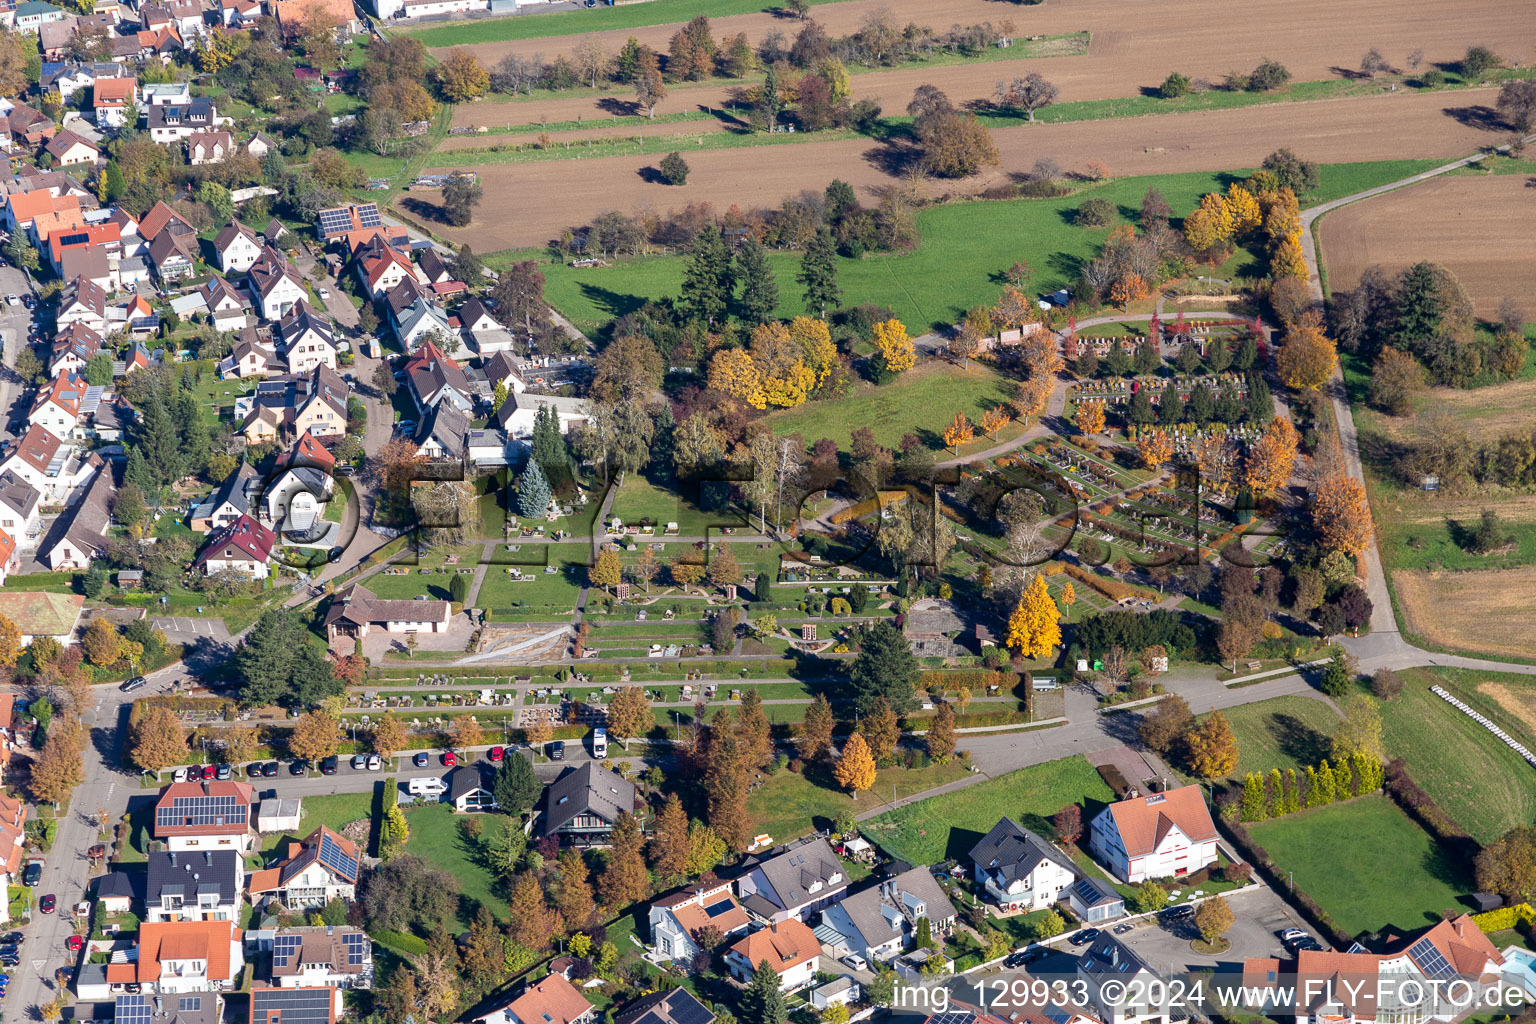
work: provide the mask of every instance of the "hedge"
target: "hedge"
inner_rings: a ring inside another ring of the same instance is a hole
[[[1536,926],[1536,911],[1526,902],[1471,916],[1473,921],[1486,933],[1514,929],[1517,925]]]
[[[1398,756],[1385,765],[1384,791],[1407,815],[1439,842],[1447,847],[1450,854],[1470,864],[1482,850],[1481,845],[1458,825],[1411,777],[1402,758]]]
[[[833,514],[829,521],[836,526],[872,513],[905,500],[908,496],[906,491],[880,491],[877,498],[868,499],[849,506]]]

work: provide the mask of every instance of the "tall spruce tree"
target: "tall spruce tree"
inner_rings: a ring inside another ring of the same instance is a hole
[[[541,406],[537,414],[531,440],[531,458],[542,470],[546,480],[559,476],[567,461],[566,443],[560,431],[557,415],[550,406]]]
[[[1254,424],[1266,425],[1273,419],[1275,414],[1270,390],[1262,375],[1257,372],[1252,372],[1247,375],[1247,419]]]
[[[771,266],[761,245],[749,235],[743,241],[736,252],[737,273],[743,285],[739,305],[742,320],[753,325],[765,322],[771,317],[778,302],[778,286]]]
[[[1161,396],[1158,413],[1158,422],[1163,425],[1170,426],[1177,423],[1183,418],[1184,410],[1184,403],[1174,381],[1170,380],[1165,387]]]
[[[752,981],[742,994],[739,1004],[739,1017],[743,1024],[785,1024],[788,1014],[786,1001],[780,986],[779,976],[765,959],[755,970]]]
[[[141,453],[155,482],[153,490],[156,494],[161,487],[181,477],[181,449],[177,424],[168,412],[158,393],[152,393],[142,407],[140,420],[134,435],[134,445]]]
[[[797,279],[805,288],[804,295],[807,311],[825,319],[828,307],[836,307],[840,301],[840,293],[836,281],[836,247],[829,229],[824,224],[807,246]]]
[[[909,642],[899,629],[887,622],[882,621],[874,626],[862,639],[859,653],[851,669],[850,678],[856,705],[860,713],[867,715],[882,695],[896,715],[905,715],[916,708],[914,688],[921,671]]]
[[[538,518],[543,516],[548,508],[552,490],[537,461],[531,459],[528,466],[519,483],[518,500],[518,514],[525,518]]]
[[[685,271],[680,304],[687,314],[712,324],[724,317],[731,301],[734,282],[734,273],[731,257],[717,228],[711,221],[696,236],[691,247]]]

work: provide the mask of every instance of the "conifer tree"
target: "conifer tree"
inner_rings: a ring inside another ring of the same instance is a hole
[[[837,306],[840,301],[840,291],[836,282],[837,271],[834,241],[828,228],[824,224],[807,246],[803,257],[798,279],[805,289],[803,294],[808,312],[825,319],[828,308]]]
[[[680,304],[685,313],[712,325],[723,318],[731,301],[734,279],[731,257],[716,226],[711,221],[695,236],[685,269]]]
[[[523,475],[519,483],[518,500],[518,514],[525,518],[542,518],[547,511],[551,497],[551,488],[537,460],[530,460],[528,468]]]
[[[742,320],[751,325],[761,324],[771,318],[778,302],[778,287],[773,270],[761,245],[749,234],[743,239],[736,252],[737,275],[743,283],[739,305]]]
[[[848,737],[843,746],[842,752],[834,768],[834,777],[839,784],[848,790],[856,797],[857,793],[869,789],[874,783],[876,776],[876,765],[869,748],[862,735],[856,732]]]

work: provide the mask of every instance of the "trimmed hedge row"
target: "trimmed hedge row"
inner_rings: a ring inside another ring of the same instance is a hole
[[[1519,925],[1530,927],[1536,924],[1536,911],[1527,903],[1513,905],[1471,916],[1473,920],[1484,932],[1493,932],[1513,929]]]

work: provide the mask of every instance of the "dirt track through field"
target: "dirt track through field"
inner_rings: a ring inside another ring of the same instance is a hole
[[[1436,645],[1496,655],[1528,657],[1536,641],[1536,617],[1529,613],[1536,601],[1536,567],[1529,566],[1513,569],[1426,572],[1400,569],[1392,574],[1405,626]]]
[[[1422,47],[1429,62],[1453,62],[1472,44],[1489,44],[1508,60],[1529,63],[1536,55],[1536,17],[1528,0],[1454,0],[1438,4],[1406,4],[1396,0],[1246,0],[1238,14],[1227,0],[1182,0],[1178,4],[1128,3],[1123,0],[1080,0],[1021,8],[985,0],[851,0],[812,8],[812,16],[832,35],[851,34],[874,11],[885,7],[899,25],[914,23],[942,32],[954,25],[1013,20],[1016,36],[1064,34],[1088,29],[1094,36],[1087,56],[872,73],[854,78],[855,95],[878,97],[889,111],[905,106],[915,85],[932,81],[958,102],[989,95],[998,79],[1021,73],[1023,63],[1046,74],[1060,89],[1063,102],[1129,96],[1161,82],[1172,70],[1216,81],[1232,70],[1248,71],[1266,56],[1286,64],[1296,81],[1325,80],[1356,69],[1367,48],[1378,47],[1390,64],[1405,69],[1409,52]],[[492,103],[464,105],[455,115],[459,124],[558,121],[598,115],[597,99],[542,99],[509,105],[527,112],[501,111]],[[489,67],[507,53],[552,57],[571,50],[580,35],[465,46]],[[744,32],[754,45],[774,31],[792,41],[800,23],[761,13],[714,19],[715,37]],[[592,34],[612,53],[631,35],[664,53],[677,24]],[[719,105],[728,86],[676,90],[661,110],[691,109],[698,104]]]
[[[1377,263],[1392,273],[1422,259],[1443,263],[1459,276],[1480,315],[1492,318],[1503,298],[1511,296],[1523,301],[1536,293],[1536,198],[1523,175],[1492,175],[1484,177],[1447,176],[1363,201],[1332,212],[1322,219],[1320,242],[1331,289],[1353,289],[1365,268]],[[1533,388],[1524,397],[1536,395]]]
[[[1458,105],[1492,101],[1491,90],[1447,95],[1409,93],[1131,119],[1013,127],[993,132],[1002,156],[1002,166],[959,183],[932,182],[928,194],[974,194],[1009,181],[1009,172],[1026,171],[1040,156],[1053,156],[1068,169],[1079,169],[1089,160],[1103,160],[1117,176],[1255,167],[1272,149],[1287,145],[1311,160],[1330,162],[1460,156],[1500,135],[1466,125],[1444,112],[1448,99]],[[708,202],[723,210],[731,206],[776,206],[787,196],[808,188],[820,191],[834,177],[848,181],[867,199],[872,189],[896,182],[885,147],[866,139],[685,152],[691,171],[686,190],[650,184],[642,176],[658,159],[647,155],[476,166],[489,196],[507,196],[513,203],[487,215],[485,206],[471,227],[456,230],[434,225],[443,235],[483,251],[545,244],[565,228],[586,224],[597,213]]]

